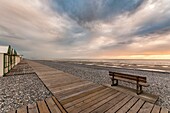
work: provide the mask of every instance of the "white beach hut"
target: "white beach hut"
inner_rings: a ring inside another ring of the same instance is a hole
[[[18,54],[15,49],[13,49],[10,45],[8,46],[0,46],[0,76],[2,76],[9,72],[13,67],[19,63],[21,59],[21,55]]]

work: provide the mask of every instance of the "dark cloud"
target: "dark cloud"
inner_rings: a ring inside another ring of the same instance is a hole
[[[139,6],[141,5],[144,0],[108,0],[53,0],[52,4],[54,9],[59,10],[62,12],[60,13],[65,13],[67,14],[73,19],[81,23],[82,22],[97,21],[95,20],[105,19],[109,17],[113,17],[114,16],[119,15],[125,12],[129,12],[134,10]]]
[[[163,18],[159,19],[161,20],[154,22],[156,21],[152,20],[148,22],[147,22],[141,26],[135,34],[136,35],[140,35],[141,36],[149,34],[165,32],[170,31],[170,17],[166,18],[167,19]]]

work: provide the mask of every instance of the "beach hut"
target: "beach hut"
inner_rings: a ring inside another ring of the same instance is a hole
[[[0,46],[0,76],[2,76],[9,72],[13,67],[19,63],[22,57],[20,57],[22,56],[18,54],[14,48],[13,49],[10,45],[8,46]]]

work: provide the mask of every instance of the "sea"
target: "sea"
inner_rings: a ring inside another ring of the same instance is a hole
[[[157,71],[166,72],[170,72],[170,59],[166,60],[168,59],[71,59],[67,60],[69,61],[76,64],[93,65],[109,67],[123,68],[136,69],[144,70]]]

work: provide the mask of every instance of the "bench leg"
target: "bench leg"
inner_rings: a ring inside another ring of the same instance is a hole
[[[142,85],[137,85],[137,95],[141,94],[143,92],[142,89]]]
[[[112,81],[112,85],[110,86],[117,86],[118,84],[118,80],[117,79],[113,79]],[[115,82],[116,80],[116,84]]]
[[[140,94],[143,92],[142,87],[142,85],[140,85]]]

